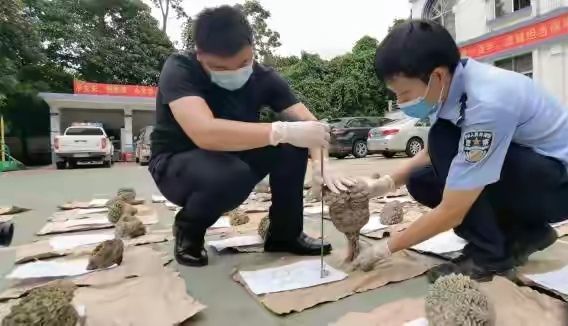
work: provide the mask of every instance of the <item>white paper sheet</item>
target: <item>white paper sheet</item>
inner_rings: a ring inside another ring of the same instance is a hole
[[[164,203],[168,200],[163,196],[159,195],[152,195],[152,199],[151,199],[153,203]]]
[[[174,210],[178,208],[179,207],[175,204],[171,202],[167,201],[166,200],[165,205],[168,209]]]
[[[384,203],[388,203],[396,201],[399,201],[400,203],[411,202],[413,201],[412,197],[408,196],[402,196],[400,197],[383,197],[378,200],[380,202]]]
[[[211,241],[207,241],[207,245],[212,247],[219,251],[229,248],[247,247],[248,246],[260,245],[264,243],[263,239],[258,235],[251,236],[241,236],[231,237],[226,239]]]
[[[220,217],[211,227],[210,225],[210,229],[221,228],[230,228],[231,226],[229,217]]]
[[[380,221],[380,215],[378,214],[372,214],[367,224],[361,228],[360,233],[362,234],[366,234],[389,227],[388,225],[383,225]]]
[[[76,210],[76,214],[79,215],[88,215],[95,214],[106,213],[108,210],[108,208],[91,208],[87,209],[80,209]]]
[[[89,207],[96,208],[101,208],[105,206],[109,199],[94,199],[89,202]]]
[[[91,217],[87,218],[79,219],[68,220],[64,222],[64,226],[67,227],[72,227],[82,225],[93,225],[108,224],[110,223],[107,217],[105,216],[98,216],[96,217]]]
[[[561,269],[554,271],[546,273],[538,274],[530,274],[524,275],[528,278],[544,287],[561,293],[568,296],[568,265]]]
[[[313,206],[305,207],[304,210],[304,215],[317,215],[321,214],[321,203],[320,203]],[[328,214],[329,212],[329,206],[325,205],[324,208],[324,214]]]
[[[241,277],[251,291],[256,295],[286,291],[311,287],[323,284],[340,281],[346,278],[347,274],[335,269],[327,264],[323,264],[328,273],[324,278],[321,278],[320,271],[320,259],[314,260],[307,260],[279,267],[263,269],[256,271],[243,271],[239,272]]]
[[[560,222],[556,223],[552,223],[551,225],[554,229],[555,228],[568,224],[568,220],[567,220]]]
[[[428,326],[429,324],[428,320],[425,318],[421,318],[408,322],[407,322],[402,326]]]
[[[33,278],[56,277],[62,277],[77,276],[91,272],[86,269],[88,262],[88,258],[84,258],[71,261],[60,262],[50,261],[41,261],[33,262],[17,266],[6,278],[11,279],[24,279]],[[111,268],[117,265],[115,265],[110,267]]]
[[[436,254],[442,254],[454,252],[459,251],[463,249],[468,242],[455,234],[452,229],[437,235],[432,238],[412,247],[413,249],[424,252],[428,252]]]
[[[96,244],[100,243],[104,241],[113,239],[115,237],[114,234],[104,233],[99,233],[95,234],[76,235],[60,236],[56,236],[50,239],[49,242],[50,246],[57,251],[62,251],[71,249],[82,246]]]

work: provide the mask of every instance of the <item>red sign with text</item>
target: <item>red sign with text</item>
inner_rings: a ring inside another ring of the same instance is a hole
[[[145,97],[155,97],[157,92],[157,87],[148,86],[128,85],[107,84],[97,83],[93,83],[74,80],[74,93],[77,94],[100,95],[122,96]]]
[[[559,36],[568,35],[568,14],[564,14],[535,24],[530,26],[524,27],[518,29],[501,35],[495,36],[473,44],[465,46],[460,49],[463,56],[477,58],[500,53],[506,51],[530,45],[552,39]]]

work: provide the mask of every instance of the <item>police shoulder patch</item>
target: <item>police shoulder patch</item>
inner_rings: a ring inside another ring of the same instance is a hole
[[[470,163],[476,163],[482,161],[487,155],[491,147],[493,139],[493,132],[484,130],[475,130],[473,131],[469,131],[464,133],[463,138],[463,150],[465,157],[466,161]]]

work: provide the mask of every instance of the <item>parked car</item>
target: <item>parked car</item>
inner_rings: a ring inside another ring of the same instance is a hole
[[[135,138],[136,144],[135,158],[136,162],[142,165],[148,165],[151,155],[151,147],[150,136],[153,131],[154,127],[152,126],[148,126],[141,129],[139,133]]]
[[[369,151],[380,152],[385,158],[392,158],[396,153],[403,152],[410,157],[415,156],[418,152],[422,150],[427,142],[430,125],[430,120],[427,118],[423,119],[411,118],[404,118],[404,119],[392,122],[381,127],[370,129],[367,142]]]
[[[79,163],[92,162],[100,162],[106,167],[111,167],[113,163],[113,152],[112,137],[108,137],[101,124],[74,124],[66,129],[63,135],[56,136],[54,140],[54,150],[56,158],[56,165],[57,169],[63,169],[68,165],[73,168]]]
[[[344,117],[346,118],[333,119],[327,120],[331,128],[331,139],[329,152],[331,157],[344,158],[351,154],[357,158],[362,158],[370,154],[367,145],[367,137],[369,132],[372,128],[384,125],[392,121],[390,119],[382,117]]]

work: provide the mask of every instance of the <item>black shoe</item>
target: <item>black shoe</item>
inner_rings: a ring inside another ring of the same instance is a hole
[[[207,252],[204,247],[204,240],[202,236],[200,239],[192,239],[187,232],[183,232],[183,228],[175,227],[175,239],[174,256],[176,260],[180,265],[198,267],[208,265],[208,257]]]
[[[493,267],[476,265],[471,258],[462,258],[457,261],[442,264],[431,269],[427,274],[428,282],[433,283],[440,277],[452,274],[460,274],[468,276],[473,280],[480,282],[488,282],[492,280],[495,275],[504,277],[512,281],[516,280],[516,271],[508,264],[503,264],[503,266]]]
[[[294,240],[283,241],[271,240],[270,235],[265,242],[264,248],[265,252],[287,252],[292,253],[298,255],[302,255],[313,256],[321,254],[321,240],[312,238],[307,236],[307,235],[303,233]],[[332,248],[331,244],[324,241],[323,251],[324,255],[327,255],[331,252]]]
[[[516,243],[512,244],[512,250],[514,262],[515,266],[521,266],[528,262],[529,256],[536,252],[541,251],[547,248],[553,244],[558,239],[558,235],[554,229],[547,225],[543,232],[537,233],[530,233],[524,236],[519,236]]]

